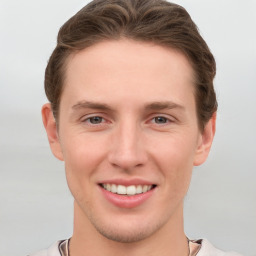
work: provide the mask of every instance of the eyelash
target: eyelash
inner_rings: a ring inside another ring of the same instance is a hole
[[[87,123],[91,126],[96,126],[103,125],[101,124],[108,122],[103,117],[99,115],[97,115],[88,117],[87,118],[82,120],[83,123]],[[98,123],[93,123],[92,120],[94,119],[96,118],[100,119],[100,122]],[[103,121],[105,122],[102,122]]]
[[[171,120],[166,117],[162,116],[157,116],[155,117],[154,117],[150,120],[154,120],[154,123],[157,124],[164,125],[171,122]],[[157,121],[157,118],[159,122],[160,120],[160,123],[157,123],[156,119]],[[160,119],[161,121],[161,118],[163,122],[164,120],[164,123],[161,123]]]
[[[86,123],[91,126],[98,126],[103,125],[108,122],[107,121],[105,118],[99,115],[97,115],[88,117],[87,118],[82,120],[82,123]],[[171,119],[162,115],[158,115],[151,118],[149,122],[160,126],[164,126],[174,122],[175,121]],[[97,119],[98,119],[98,123],[96,120],[96,123],[93,123],[93,119]],[[165,121],[162,124],[161,121],[159,120]],[[159,122],[160,121],[160,123],[157,123],[157,118]]]

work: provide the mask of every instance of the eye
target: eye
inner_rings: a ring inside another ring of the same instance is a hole
[[[86,121],[92,124],[98,124],[102,123],[104,119],[102,117],[98,116],[95,116],[91,117],[85,120]]]
[[[80,118],[79,123],[82,125],[83,129],[90,131],[101,131],[110,128],[112,123],[111,118],[105,114],[103,113],[88,113],[88,114]]]
[[[96,116],[90,116],[86,118],[84,118],[81,120],[82,122],[83,123],[90,126],[95,126],[103,124],[107,122],[103,117],[99,116],[98,116],[94,115]]]
[[[153,122],[157,124],[166,124],[169,120],[165,117],[162,116],[158,116],[153,118]]]

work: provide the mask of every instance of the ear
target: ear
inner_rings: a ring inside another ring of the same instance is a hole
[[[200,165],[205,162],[208,156],[213,140],[215,134],[216,126],[216,112],[215,112],[212,117],[205,126],[204,130],[203,131],[199,136],[198,145],[194,161],[194,166],[196,166]]]
[[[52,112],[51,105],[52,104],[48,103],[42,106],[42,118],[43,122],[48,138],[48,139],[52,152],[56,158],[63,161],[63,156],[59,139],[56,122]]]

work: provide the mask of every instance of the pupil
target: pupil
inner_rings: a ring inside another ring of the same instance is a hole
[[[91,119],[90,117],[90,122],[93,124],[97,124],[102,122],[102,117],[92,117]]]
[[[156,117],[155,119],[156,123],[166,123],[167,119],[164,117]]]

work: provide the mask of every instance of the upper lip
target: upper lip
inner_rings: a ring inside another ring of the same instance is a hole
[[[121,179],[112,179],[102,180],[102,181],[98,183],[101,184],[114,184],[127,186],[134,185],[157,185],[153,182],[138,178],[128,179],[123,179],[119,178]]]

